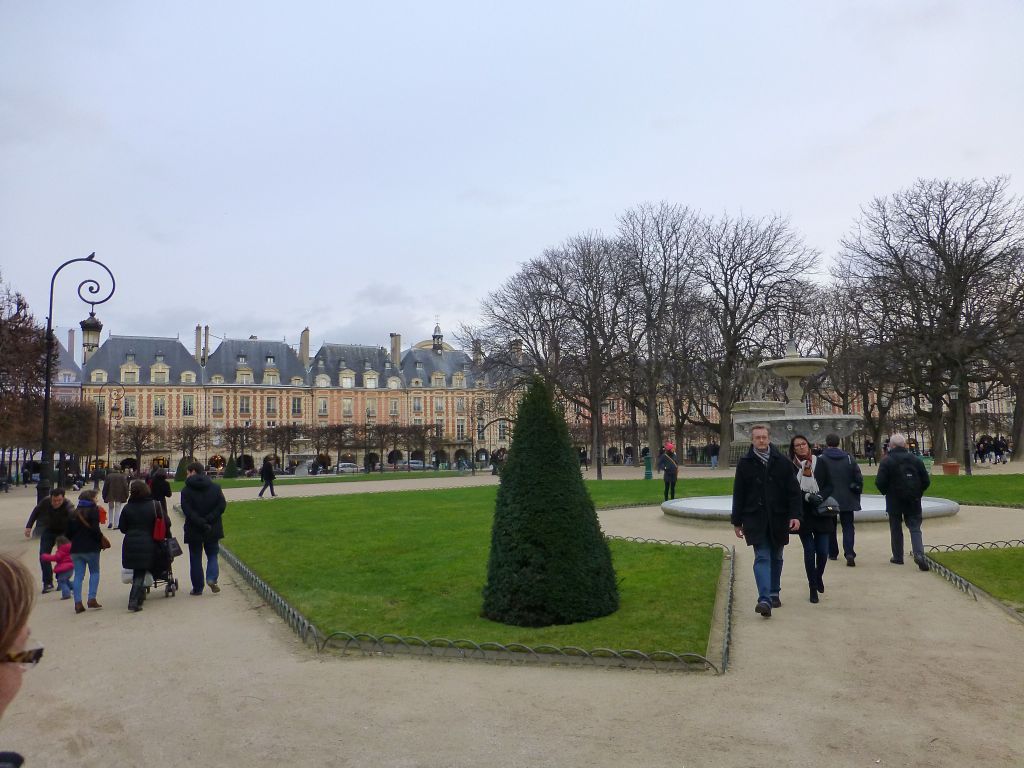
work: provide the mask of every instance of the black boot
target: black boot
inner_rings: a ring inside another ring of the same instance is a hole
[[[128,606],[129,611],[137,612],[142,610],[142,599],[141,595],[143,588],[133,584],[129,597]]]

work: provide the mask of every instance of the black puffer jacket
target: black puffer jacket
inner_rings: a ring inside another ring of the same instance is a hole
[[[170,484],[165,477],[158,476],[154,476],[151,482],[151,497],[162,505],[165,514],[167,510],[166,499],[171,497],[172,493]]]
[[[734,526],[742,526],[746,543],[750,546],[760,545],[769,541],[780,547],[789,542],[789,523],[791,519],[802,520],[801,494],[792,463],[771,444],[767,466],[756,456],[752,447],[737,463],[733,494],[731,521]]]
[[[142,499],[131,500],[122,508],[118,529],[125,534],[122,547],[122,568],[151,570],[155,552],[155,543],[153,539],[153,531],[156,519],[156,503],[150,496]]]
[[[224,538],[222,516],[226,508],[226,501],[220,487],[211,481],[207,475],[197,473],[188,477],[181,492],[181,505],[185,518],[183,533],[185,543],[195,543],[214,542]]]

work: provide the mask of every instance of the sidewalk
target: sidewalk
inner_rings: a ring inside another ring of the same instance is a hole
[[[33,615],[32,630],[48,649],[39,667],[27,673],[24,688],[0,723],[0,748],[22,751],[31,766],[249,766],[466,766],[816,766],[1018,766],[1024,764],[1024,627],[988,602],[976,602],[933,574],[890,564],[885,524],[859,525],[857,568],[829,566],[821,605],[806,602],[799,544],[788,547],[781,607],[768,622],[755,615],[750,553],[722,524],[669,520],[654,506],[602,512],[602,526],[610,534],[737,543],[737,597],[731,669],[725,677],[567,668],[514,667],[430,660],[316,656],[224,566],[219,595],[150,597],[142,614],[126,612],[128,587],[119,582],[120,534],[103,557],[99,598],[106,608],[79,616],[55,593],[40,597]],[[925,522],[926,544],[1024,538],[1024,511],[964,508],[957,517]],[[0,496],[0,549],[19,552],[35,573],[35,543],[21,537],[31,504],[31,489]],[[495,482],[491,475],[468,477],[281,487],[283,495],[379,491]],[[227,491],[230,500],[254,497],[258,488]],[[637,469],[612,467],[607,474],[637,476]],[[186,562],[178,560],[177,574],[187,586]],[[343,579],[344,563],[324,575]],[[225,524],[230,544],[230,506]]]

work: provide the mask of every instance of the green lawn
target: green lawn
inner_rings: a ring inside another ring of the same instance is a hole
[[[351,482],[367,482],[400,479],[417,479],[425,477],[457,477],[464,473],[453,471],[418,470],[414,471],[389,471],[384,473],[327,475],[306,476],[297,478],[289,475],[279,475],[275,482],[275,486],[284,486],[296,484],[309,484]],[[224,489],[254,487],[258,488],[262,486],[262,481],[258,478],[215,478],[216,482]],[[171,480],[172,491],[177,492],[181,490],[183,482]]]
[[[1024,507],[1024,475],[977,475],[969,477],[965,475],[951,476],[933,474],[931,484],[925,495],[952,499],[966,505],[1012,507]],[[873,480],[869,479],[865,487],[874,490]]]
[[[1019,612],[1024,612],[1024,547],[1011,548],[929,553],[932,558],[995,597],[1005,602]]]
[[[491,642],[599,648],[706,653],[723,551],[612,541],[611,546],[620,585],[622,606],[615,614],[584,623],[535,629],[506,626],[479,617],[496,489],[490,486],[459,489],[288,499],[269,504],[235,502],[230,505],[227,546],[324,632],[339,631],[398,634]]]

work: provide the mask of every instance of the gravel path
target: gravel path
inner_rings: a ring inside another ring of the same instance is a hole
[[[46,655],[0,723],[0,747],[25,753],[29,766],[229,766],[289,764],[293,766],[667,766],[1019,766],[1024,764],[1024,626],[993,605],[965,596],[936,575],[890,564],[885,524],[860,525],[857,568],[829,566],[822,603],[810,606],[804,589],[799,544],[788,547],[781,607],[768,622],[755,615],[751,560],[746,546],[737,547],[737,601],[731,669],[724,677],[565,668],[536,668],[397,658],[317,657],[225,566],[220,595],[152,597],[140,615],[125,611],[128,588],[118,580],[120,535],[104,557],[99,600],[107,607],[78,616],[55,592],[38,600],[32,632],[46,644]],[[655,506],[601,513],[603,527],[610,534],[737,543],[728,525],[667,519]],[[965,508],[957,517],[925,522],[926,544],[1024,538],[1024,510]],[[33,546],[22,538],[21,528],[32,504],[29,490],[0,495],[0,546],[36,568]],[[371,490],[366,484],[282,486],[283,496]],[[495,482],[488,474],[475,477],[397,482],[403,488]],[[230,500],[253,497],[252,488],[227,491]],[[615,468],[608,475],[637,477],[637,471]],[[186,564],[179,559],[178,576],[187,582]],[[389,482],[373,484],[373,491],[396,487]]]

